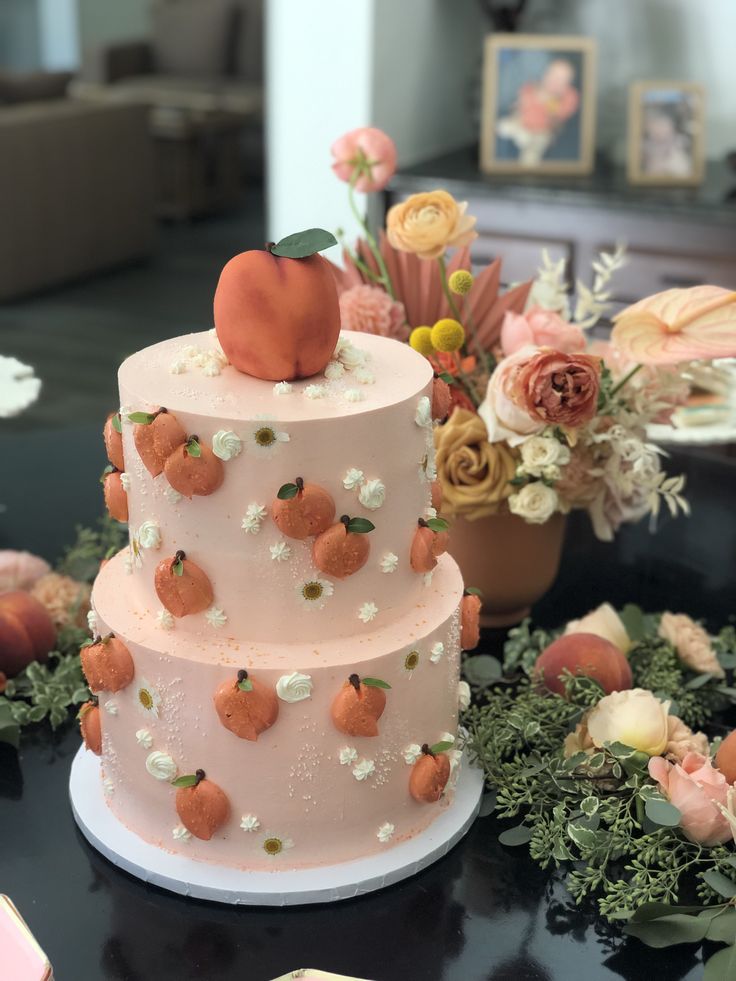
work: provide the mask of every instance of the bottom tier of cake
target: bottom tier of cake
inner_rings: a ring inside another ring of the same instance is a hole
[[[117,693],[100,692],[103,785],[111,811],[133,832],[158,847],[195,859],[250,870],[306,868],[369,856],[420,833],[451,802],[454,773],[442,798],[434,804],[416,802],[409,792],[410,775],[421,745],[446,741],[457,734],[461,576],[453,560],[444,555],[417,607],[400,620],[350,641],[265,646],[244,643],[213,629],[212,640],[191,640],[158,626],[154,610],[136,608],[127,594],[123,554],[107,563],[95,582],[93,601],[98,633],[114,632],[129,648],[135,667],[134,679]],[[236,678],[239,668],[279,693],[279,718],[254,741],[237,737],[221,723],[213,699],[219,685]],[[228,797],[230,816],[208,841],[188,834],[177,814],[173,776],[193,774],[200,768]],[[335,727],[331,714],[333,702],[351,674],[386,682],[386,705],[375,736],[346,736]],[[448,752],[456,768],[460,753]]]

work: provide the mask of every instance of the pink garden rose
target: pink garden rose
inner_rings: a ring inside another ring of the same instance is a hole
[[[521,349],[514,354],[500,361],[490,378],[485,398],[477,410],[485,425],[490,443],[506,440],[510,446],[518,446],[529,436],[540,432],[544,427],[544,423],[534,418],[523,408],[518,405],[512,395],[516,377],[521,366],[526,364],[530,359],[539,353],[533,346],[529,345]]]
[[[655,780],[670,801],[681,813],[681,827],[688,840],[708,847],[731,840],[733,836],[731,825],[719,806],[727,807],[730,786],[722,773],[713,767],[708,757],[696,752],[689,752],[680,763],[671,763],[661,757],[653,757],[649,762],[649,774]]]
[[[39,579],[51,570],[49,565],[45,560],[26,551],[0,550],[0,593],[13,590],[27,590]]]
[[[409,328],[406,323],[403,305],[391,299],[388,293],[378,287],[364,284],[352,287],[340,294],[339,301],[342,329],[370,333],[403,341],[408,340]]]
[[[521,363],[513,376],[510,392],[511,399],[530,416],[545,425],[556,425],[571,429],[577,428],[592,419],[597,410],[600,381],[601,362],[599,358],[584,354],[567,354],[548,348],[543,348],[534,355]]]
[[[555,312],[535,305],[523,314],[507,312],[504,318],[500,338],[503,351],[506,356],[513,354],[525,346],[530,344],[540,347],[547,346],[564,353],[582,352],[586,346],[586,339],[581,329],[576,325],[565,321]]]
[[[332,144],[331,151],[334,158],[333,171],[339,179],[348,183],[352,181],[356,190],[367,193],[383,190],[396,170],[397,154],[395,145],[392,139],[379,129],[371,127],[362,127],[350,131],[339,138]]]

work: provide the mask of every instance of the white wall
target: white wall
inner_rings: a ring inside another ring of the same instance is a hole
[[[38,16],[41,62],[44,68],[50,70],[74,70],[79,64],[80,58],[79,39],[77,21],[77,0],[38,0]]]
[[[37,69],[40,65],[40,53],[38,39],[38,12],[35,5],[24,0],[0,0],[0,68],[9,70],[28,71]]]

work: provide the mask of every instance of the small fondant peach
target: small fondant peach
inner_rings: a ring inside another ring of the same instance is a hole
[[[174,556],[162,560],[155,569],[154,584],[157,595],[163,606],[174,616],[178,618],[204,611],[212,604],[214,597],[211,583],[207,574],[182,551],[178,550]]]
[[[8,677],[13,677],[25,668],[33,659],[45,663],[49,653],[55,646],[57,634],[56,628],[48,612],[41,602],[27,592],[19,590],[0,594],[0,670]]]
[[[413,539],[410,556],[410,562],[414,571],[420,573],[429,573],[436,567],[438,557],[446,551],[449,543],[449,536],[446,530],[436,530],[431,527],[431,523],[419,518],[418,526]],[[433,523],[439,519],[431,519]]]
[[[370,553],[370,545],[367,533],[375,529],[373,524],[365,518],[351,518],[347,515],[343,515],[338,522],[319,535],[314,541],[312,555],[314,563],[321,572],[338,579],[344,579],[361,569],[367,561]]]
[[[422,746],[422,755],[412,767],[409,786],[411,796],[419,802],[434,803],[440,799],[449,779],[451,770],[450,761],[445,753],[433,753],[426,743]]]
[[[382,687],[388,688],[388,684],[375,685],[376,679],[362,679],[356,674],[352,674],[335,697],[331,709],[331,716],[333,723],[338,730],[346,735],[371,737],[378,735],[377,721],[383,714],[386,704],[386,697]]]
[[[225,473],[222,461],[207,446],[199,442],[198,436],[191,436],[187,442],[177,447],[167,459],[164,468],[164,473],[169,484],[182,495],[190,499],[193,495],[208,496],[218,489],[223,482]]]
[[[120,412],[110,414],[107,418],[103,431],[103,438],[108,458],[111,464],[119,470],[123,472],[125,468],[124,463],[122,436],[122,429]]]
[[[443,421],[448,415],[452,401],[452,396],[450,387],[445,380],[436,375],[433,382],[432,399],[432,418],[436,421]]]
[[[461,602],[461,646],[463,650],[471,650],[478,646],[480,639],[480,613],[482,605],[480,597],[473,593],[465,593]]]
[[[112,633],[104,637],[96,637],[93,642],[82,647],[80,651],[82,669],[90,689],[94,692],[102,691],[117,692],[127,687],[133,679],[135,671],[133,659],[126,645]]]
[[[431,505],[438,513],[442,511],[443,497],[442,486],[440,480],[434,480],[431,485]]]
[[[630,689],[633,682],[631,668],[627,659],[620,649],[607,640],[594,634],[581,633],[563,635],[553,642],[541,653],[536,662],[534,672],[549,690],[564,696],[565,685],[562,679],[564,671],[589,677],[598,682],[607,694]]]
[[[78,714],[81,735],[86,749],[100,756],[102,751],[102,741],[100,711],[96,699],[87,702],[82,705]]]
[[[176,811],[183,825],[193,835],[202,840],[210,840],[215,832],[226,823],[230,815],[230,806],[227,796],[217,784],[207,779],[204,770],[198,769],[193,776],[194,782],[188,785],[178,787],[175,801]],[[175,781],[175,785],[190,778],[184,777]]]
[[[155,477],[163,471],[166,461],[176,448],[186,442],[187,436],[185,431],[173,415],[166,408],[162,407],[153,413],[133,413],[130,418],[135,423],[133,432],[134,442],[142,461],[151,475]]]
[[[723,774],[730,785],[736,783],[736,730],[733,730],[721,743],[715,757],[715,765]]]
[[[122,523],[128,522],[128,507],[127,494],[123,485],[121,475],[117,470],[112,470],[103,475],[103,489],[105,504],[110,517]]]
[[[300,540],[321,534],[332,524],[335,513],[335,504],[329,493],[318,485],[304,482],[301,477],[297,477],[293,484],[285,484],[279,490],[277,499],[271,505],[272,518],[282,533],[288,537]]]
[[[217,690],[214,696],[214,705],[222,725],[240,738],[256,742],[260,734],[272,726],[276,722],[279,712],[279,703],[275,691],[268,686],[249,676],[248,671],[240,670],[236,679],[224,682]]]

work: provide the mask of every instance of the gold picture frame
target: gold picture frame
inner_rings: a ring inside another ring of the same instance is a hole
[[[627,177],[630,183],[666,186],[693,186],[702,183],[705,170],[705,88],[699,83],[672,80],[641,80],[630,84],[629,91],[627,144]],[[659,123],[660,135],[647,142],[644,128],[650,116],[649,126]]]
[[[588,174],[593,170],[596,109],[596,76],[597,44],[593,38],[565,35],[492,34],[486,37],[484,49],[480,166],[484,172],[508,174]],[[545,79],[550,94],[545,94]],[[517,84],[526,77],[528,81]]]

